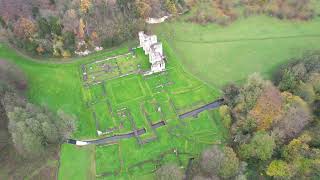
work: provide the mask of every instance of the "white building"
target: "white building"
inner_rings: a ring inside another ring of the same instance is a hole
[[[149,61],[151,64],[151,73],[153,73],[160,72],[165,70],[165,63],[164,59],[162,43],[158,42],[157,41],[157,36],[155,35],[148,36],[143,32],[139,32],[139,37],[140,45],[143,49],[146,55],[149,55]]]

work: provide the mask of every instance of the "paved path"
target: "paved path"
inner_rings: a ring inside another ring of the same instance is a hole
[[[91,140],[77,140],[71,139],[67,140],[67,143],[76,145],[81,146],[93,144],[99,145],[100,144],[106,144],[116,142],[122,139],[126,139],[134,137],[139,136],[146,133],[146,129],[144,128],[136,131],[135,131],[125,134],[116,135],[99,139]],[[157,123],[152,125],[152,128],[156,129],[166,125],[164,121],[161,121]]]
[[[198,114],[206,110],[214,109],[221,106],[223,104],[224,100],[225,99],[219,99],[213,102],[196,109],[188,112],[181,115],[179,115],[180,120],[181,119],[184,119],[188,117],[194,117],[198,116]]]
[[[81,146],[93,144],[99,145],[100,144],[106,144],[116,142],[122,139],[126,139],[135,137],[146,133],[146,129],[144,128],[136,131],[135,131],[125,134],[116,135],[99,139],[91,140],[82,140],[84,141],[75,140],[71,139],[67,140],[67,143],[76,145]],[[198,116],[198,114],[206,110],[214,109],[221,106],[224,102],[224,99],[219,99],[211,103],[205,105],[201,107],[183,114],[178,116],[180,119],[184,119],[188,117],[194,117]],[[155,129],[159,128],[166,125],[165,121],[160,121],[160,122],[153,124],[152,123],[152,128]]]

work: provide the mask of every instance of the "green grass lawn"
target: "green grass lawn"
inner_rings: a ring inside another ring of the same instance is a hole
[[[266,76],[270,76],[271,72],[280,65],[288,61],[292,58],[301,56],[307,51],[316,50],[320,48],[320,18],[307,22],[295,21],[286,21],[264,16],[255,16],[245,19],[241,19],[226,27],[210,24],[212,25],[203,26],[184,22],[181,20],[169,22],[155,26],[155,30],[162,40],[166,40],[175,52],[180,63],[190,72],[197,77],[212,85],[220,87],[230,82],[242,82],[249,75],[255,72],[259,72]]]
[[[122,162],[120,156],[120,146],[117,144],[113,144],[115,145],[101,146],[97,146],[96,149],[96,165],[97,169],[96,173],[98,174],[102,174],[107,171],[108,172],[117,173],[118,170],[120,170]]]
[[[26,74],[29,85],[27,96],[30,101],[36,104],[45,104],[54,111],[61,109],[76,116],[78,129],[74,135],[74,139],[89,139],[96,138],[96,125],[91,112],[96,111],[99,123],[105,128],[114,123],[115,128],[120,126],[122,120],[122,128],[113,133],[126,133],[132,131],[134,126],[138,129],[145,128],[148,132],[141,137],[141,141],[156,137],[155,141],[139,146],[136,138],[125,140],[118,143],[118,156],[113,160],[108,157],[114,156],[113,149],[107,146],[103,148],[92,146],[82,148],[64,144],[61,149],[60,160],[59,179],[95,179],[97,175],[120,170],[120,174],[115,176],[97,177],[101,179],[120,179],[153,178],[151,172],[155,170],[156,166],[169,160],[185,167],[189,157],[194,156],[199,153],[201,149],[209,145],[223,140],[223,134],[218,128],[220,123],[218,119],[205,113],[197,119],[190,119],[183,123],[179,121],[177,117],[178,113],[174,109],[172,105],[178,102],[172,97],[181,93],[194,92],[202,83],[185,72],[180,67],[170,47],[165,48],[168,59],[168,73],[163,75],[157,74],[149,79],[140,75],[133,75],[108,81],[104,83],[86,88],[82,82],[81,64],[91,62],[99,57],[103,58],[117,54],[125,53],[124,48],[96,56],[91,56],[68,63],[55,64],[48,61],[36,61],[18,54],[6,46],[0,45],[0,58],[10,61],[18,65]],[[200,128],[190,127],[192,123],[207,128],[204,132],[210,131],[215,136],[205,136],[203,142],[188,138],[180,137],[181,133],[184,137],[192,137],[194,133],[201,133]],[[199,98],[209,97],[212,101],[220,96],[219,90],[203,85],[206,91],[200,92]],[[167,126],[159,128],[153,131],[147,118],[151,118],[151,124],[160,121],[160,117],[167,122]],[[161,109],[161,116],[157,108],[146,107],[147,114],[143,112],[145,103],[155,103],[157,107]],[[116,113],[125,107],[131,116],[123,117]],[[173,153],[173,148],[186,153],[178,157]],[[141,58],[147,60],[141,51],[137,49],[136,56],[142,56]],[[143,161],[148,161],[140,167],[136,165]],[[134,125],[129,121],[130,117],[134,120]],[[122,164],[111,163],[117,160]],[[192,103],[186,95],[185,100]],[[167,81],[173,82],[166,87]],[[141,66],[147,66],[144,61]],[[109,107],[112,113],[108,115]],[[180,132],[185,128],[190,130]]]
[[[60,162],[59,174],[58,178],[61,179],[67,179],[65,180],[72,179],[95,179],[95,147],[93,146],[79,147],[73,146],[75,145],[64,144],[61,149]]]
[[[52,61],[40,60],[34,60],[21,55],[14,50],[3,44],[0,44],[0,59],[6,60],[15,64],[25,72],[28,82],[27,98],[33,103],[47,105],[51,110],[55,111],[61,109],[76,116],[78,129],[73,138],[85,139],[94,138],[96,135],[95,123],[90,112],[87,108],[83,99],[83,94],[84,90],[80,80],[81,78],[79,71],[80,64],[107,56],[110,56],[127,52],[127,47],[118,49],[111,52],[101,52],[97,54],[75,60],[70,63],[53,63]],[[79,148],[69,145],[62,145],[60,163],[59,179],[91,179],[95,176],[94,147]]]
[[[116,80],[110,83],[111,89],[112,96],[114,97],[114,101],[118,104],[120,104],[130,100],[133,100],[144,96],[144,90],[141,86],[141,83],[139,78],[137,77],[128,77],[130,78],[119,79],[121,80]]]
[[[109,109],[107,103],[104,101],[100,101],[102,102],[97,103],[92,106],[94,111],[96,115],[96,119],[98,124],[98,129],[96,130],[102,131],[106,131],[106,129],[111,128],[113,128],[115,126],[113,121],[111,113],[110,114]]]
[[[239,20],[227,27],[222,27],[214,25],[202,26],[176,21],[166,23],[156,26],[156,30],[163,41],[168,70],[164,73],[145,77],[135,74],[108,81],[85,89],[82,82],[81,65],[111,56],[126,53],[127,47],[117,49],[110,52],[102,52],[67,63],[60,63],[56,64],[51,61],[36,61],[18,54],[13,50],[4,45],[0,45],[0,58],[17,64],[26,74],[29,86],[27,96],[30,101],[36,104],[44,104],[54,111],[61,109],[76,116],[78,129],[74,135],[75,139],[89,139],[96,138],[96,124],[91,113],[95,110],[102,129],[116,127],[120,128],[113,133],[126,133],[132,131],[135,125],[137,129],[146,128],[147,133],[140,139],[144,140],[157,136],[156,140],[143,145],[138,145],[136,138],[127,139],[110,146],[90,146],[81,148],[66,144],[62,145],[60,159],[59,179],[153,179],[152,172],[157,166],[166,162],[173,162],[185,167],[189,158],[196,155],[209,145],[223,143],[226,132],[220,121],[219,113],[215,110],[201,113],[198,118],[190,118],[182,121],[177,119],[179,114],[219,98],[221,91],[217,87],[221,87],[229,82],[241,82],[250,74],[254,72],[260,72],[267,77],[279,65],[297,56],[301,56],[305,51],[319,49],[320,32],[318,35],[320,24],[319,18],[308,22],[283,21],[262,16]],[[140,60],[140,68],[145,69],[149,68],[149,63],[140,48],[135,53],[136,59]],[[120,63],[123,71],[132,71],[132,64],[137,65],[133,57],[128,59],[121,59]],[[165,120],[167,125],[152,131],[148,119],[155,123],[161,120]],[[119,174],[108,176],[99,176],[111,172],[119,172]],[[129,112],[130,116],[123,116],[120,112]],[[181,153],[176,154],[172,149],[176,149]],[[134,120],[134,125],[130,122],[130,118]],[[184,67],[190,73],[184,72]]]
[[[123,126],[118,130],[111,132],[114,134],[128,133],[138,129],[146,128],[146,133],[138,137],[132,138],[118,142],[117,145],[96,147],[96,171],[98,179],[127,179],[148,178],[152,177],[152,172],[161,164],[168,162],[176,163],[183,167],[187,166],[188,158],[193,157],[200,153],[203,149],[211,144],[223,142],[224,138],[223,130],[218,128],[222,128],[219,117],[216,111],[208,112],[202,114],[197,118],[192,118],[182,121],[177,118],[179,114],[205,104],[216,99],[220,96],[220,91],[204,84],[184,71],[180,66],[170,47],[165,46],[166,55],[168,56],[167,70],[166,72],[145,77],[140,74],[135,74],[115,79],[105,81],[105,93],[109,104],[103,99],[92,106],[100,119],[106,119],[106,113],[103,109],[108,104],[113,112],[112,117],[100,124],[111,123],[113,118],[116,123],[115,127],[120,127],[121,121]],[[163,120],[166,122],[166,126],[154,130],[151,125]],[[103,91],[98,91],[100,85],[91,86],[92,91],[96,92],[96,97],[102,97]],[[145,55],[138,49],[136,53],[137,59],[142,59]],[[176,148],[181,154],[173,153]],[[131,64],[128,58],[126,63]]]

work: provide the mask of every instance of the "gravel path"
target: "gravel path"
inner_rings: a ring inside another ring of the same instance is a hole
[[[192,116],[193,117],[199,116],[198,115],[198,114],[206,110],[214,109],[221,106],[223,104],[224,100],[225,99],[219,99],[213,102],[196,109],[185,113],[181,115],[179,115],[180,120],[181,119],[184,119]]]

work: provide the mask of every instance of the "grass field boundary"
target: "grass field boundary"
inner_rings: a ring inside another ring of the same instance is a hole
[[[80,57],[74,57],[65,59],[65,61],[60,61],[63,59],[59,58],[46,58],[43,61],[43,57],[34,56],[27,52],[22,49],[16,47],[10,43],[0,42],[0,46],[5,46],[12,49],[20,56],[24,58],[29,60],[31,62],[40,64],[55,65],[66,65],[80,64],[84,62],[88,62],[92,61],[92,58],[96,60],[100,59],[100,56],[106,56],[104,57],[113,56],[114,52],[117,51],[124,52],[124,51],[128,52],[128,48],[126,47],[130,46],[134,47],[138,45],[136,41],[129,41],[131,42],[121,44],[117,46],[105,49],[101,51],[92,53],[92,54],[86,56]],[[118,52],[114,54],[122,54]]]
[[[153,127],[152,120],[151,122],[149,114],[146,111],[144,106],[145,106],[143,101],[140,105],[140,109],[142,112],[144,116],[144,118],[147,122],[147,124],[151,130],[153,134],[153,136],[149,138],[143,140],[142,143],[143,144],[150,143],[148,142],[156,141],[158,139],[158,135],[156,131]]]
[[[312,35],[301,35],[283,36],[271,37],[253,38],[246,38],[238,39],[222,40],[204,41],[189,40],[175,39],[175,41],[189,43],[206,44],[211,44],[228,43],[238,42],[249,41],[257,41],[268,40],[285,39],[305,38],[320,38],[320,34],[316,34]]]
[[[121,54],[109,57],[108,57],[105,59],[101,60],[97,60],[90,63],[85,63],[84,65],[96,64],[99,63],[107,61],[110,61],[118,58],[125,57],[133,54],[131,53],[133,52],[128,52],[130,53]]]
[[[141,142],[143,142],[139,134],[138,133],[139,130],[138,129],[135,122],[133,117],[128,109],[125,109],[125,113],[127,116],[131,125],[131,128],[137,141],[139,145],[140,145],[144,144]]]

